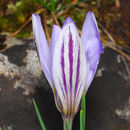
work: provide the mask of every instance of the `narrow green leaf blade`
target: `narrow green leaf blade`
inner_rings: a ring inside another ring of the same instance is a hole
[[[41,126],[43,130],[47,130],[46,129],[41,116],[36,103],[34,98],[33,101],[33,102],[36,113],[39,120]]]
[[[67,8],[73,7],[85,2],[88,2],[90,0],[81,0],[83,1],[79,1],[73,4],[68,4],[64,6],[61,6],[61,8],[57,10],[56,9],[56,13],[60,12],[61,10],[65,10]]]
[[[53,0],[51,0],[51,7],[53,11],[54,13],[55,11],[55,1]]]
[[[80,130],[84,130],[83,117],[83,110],[80,110]]]
[[[52,11],[51,8],[47,5],[49,4],[44,3],[44,1],[42,0],[38,0],[47,10]]]

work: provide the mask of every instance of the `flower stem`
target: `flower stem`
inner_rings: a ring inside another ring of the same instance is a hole
[[[83,114],[82,119],[83,117],[83,130],[85,130],[85,123],[86,111],[86,104],[85,93],[83,92],[81,104],[81,109]]]
[[[73,119],[71,118],[68,119],[64,118],[63,119],[63,126],[64,126],[63,130],[72,130],[72,123]]]

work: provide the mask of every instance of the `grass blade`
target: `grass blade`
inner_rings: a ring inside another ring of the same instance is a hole
[[[52,11],[52,10],[46,3],[45,4],[43,0],[38,0],[48,11]]]
[[[55,11],[55,1],[53,0],[51,0],[51,7],[53,11],[54,13]]]
[[[41,116],[36,103],[34,99],[33,98],[33,102],[36,113],[39,120],[41,126],[43,130],[47,130],[46,129]]]
[[[78,3],[70,4],[66,5],[61,7],[60,9],[56,10],[56,13],[60,12],[61,10],[65,10],[67,8],[73,7],[82,3],[90,1],[88,0],[83,0],[81,1],[76,2]]]

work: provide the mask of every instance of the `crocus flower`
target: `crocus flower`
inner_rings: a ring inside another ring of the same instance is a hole
[[[87,93],[86,92],[92,81],[94,77],[98,64],[100,57],[100,55],[103,50],[102,44],[100,40],[97,23],[94,15],[92,12],[88,12],[84,23],[82,29],[81,37],[79,36],[77,27],[72,19],[68,17],[65,21],[63,27],[61,28],[55,25],[53,25],[50,47],[49,47],[44,31],[42,27],[41,22],[39,15],[35,14],[32,15],[33,30],[34,38],[36,44],[39,57],[43,71],[53,91],[57,108],[61,112],[63,119],[64,120],[68,119],[71,125],[74,116],[78,110],[81,99],[83,92]]]

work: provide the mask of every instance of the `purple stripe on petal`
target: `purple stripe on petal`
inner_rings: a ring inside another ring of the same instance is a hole
[[[67,90],[67,86],[65,74],[65,66],[64,53],[64,40],[62,45],[61,52],[61,64],[62,74],[64,89],[65,87],[66,99],[67,107],[69,107],[68,96]],[[62,87],[61,86],[61,88],[62,88]]]
[[[77,65],[76,79],[75,87],[74,96],[74,105],[75,103],[76,99],[75,101],[76,98],[76,95],[79,82],[79,78],[80,70],[80,45],[78,51]]]
[[[73,70],[73,44],[72,35],[70,31],[70,27],[69,30],[69,60],[70,66],[69,71],[70,77],[69,81],[70,85],[70,108],[72,108],[72,84]],[[71,113],[71,110],[70,111]]]
[[[75,91],[74,95],[76,95],[79,81],[80,68],[80,47],[79,45],[78,54],[77,63],[77,67],[76,80],[75,87]]]
[[[64,58],[64,43],[62,44],[61,53],[61,63],[62,73],[63,83],[65,88],[66,96],[67,94],[67,88],[65,74],[65,69],[64,71],[65,67],[65,65],[64,61],[65,63]]]
[[[70,81],[70,93],[72,90],[72,83],[73,69],[73,44],[72,35],[70,31],[69,36],[69,58],[70,68],[69,72],[70,76],[69,83]]]

